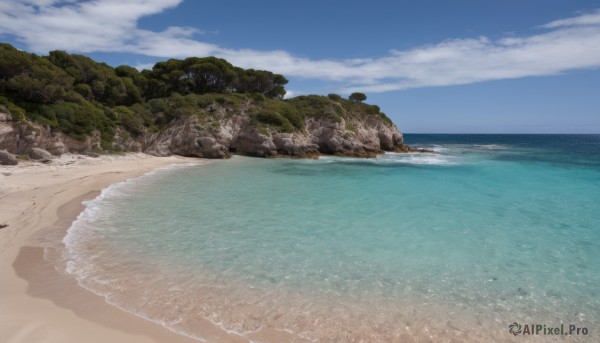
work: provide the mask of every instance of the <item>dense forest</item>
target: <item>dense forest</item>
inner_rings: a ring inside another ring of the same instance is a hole
[[[239,111],[244,105],[258,129],[275,129],[281,132],[303,131],[306,117],[326,116],[337,120],[353,113],[376,115],[387,122],[392,123],[376,106],[362,103],[367,97],[357,92],[347,100],[335,94],[324,96],[311,95],[282,100],[286,92],[284,87],[288,81],[284,76],[267,71],[238,68],[222,59],[213,57],[177,59],[156,63],[152,69],[140,71],[129,66],[112,67],[81,55],[69,54],[63,51],[52,51],[46,57],[21,51],[8,44],[0,44],[0,109],[10,113],[14,121],[28,120],[81,140],[93,131],[100,131],[102,150],[111,151],[117,126],[134,136],[149,132],[158,132],[174,119],[183,116],[210,116],[213,104]]]

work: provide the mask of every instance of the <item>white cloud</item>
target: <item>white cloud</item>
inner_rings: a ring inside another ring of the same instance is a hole
[[[189,37],[194,29],[181,28],[169,29],[162,32],[150,32],[139,29],[136,24],[141,17],[160,13],[181,3],[181,0],[131,0],[127,1],[117,0],[70,1],[52,0],[3,0],[0,4],[0,32],[11,34],[15,36],[33,50],[37,52],[45,52],[55,49],[83,52],[106,51],[136,51],[141,50],[137,45],[144,42],[148,43],[149,38],[179,39]]]
[[[153,67],[155,63],[138,63],[133,67],[139,71],[145,70],[151,70]]]
[[[586,14],[575,17],[563,19],[556,20],[541,26],[543,28],[553,28],[569,26],[590,25],[600,25],[600,10],[596,10],[596,11]]]
[[[295,96],[295,92],[291,90],[286,90],[286,92],[284,96],[285,99],[291,98]]]
[[[533,35],[492,40],[485,37],[466,39],[451,39],[439,43],[401,51],[392,49],[387,56],[367,59],[324,59],[316,60],[295,56],[285,51],[260,51],[248,49],[229,49],[197,40],[194,36],[201,31],[187,27],[170,27],[162,31],[152,31],[139,28],[138,21],[144,16],[155,15],[180,4],[183,0],[93,0],[87,1],[61,0],[3,0],[0,4],[0,33],[13,35],[31,50],[41,53],[57,49],[83,53],[98,52],[125,52],[162,58],[216,55],[240,66],[271,70],[292,77],[333,81],[341,92],[361,91],[370,92],[381,92],[421,87],[455,85],[494,80],[559,74],[570,70],[600,67],[600,10],[574,17],[556,20],[541,26],[544,31]]]

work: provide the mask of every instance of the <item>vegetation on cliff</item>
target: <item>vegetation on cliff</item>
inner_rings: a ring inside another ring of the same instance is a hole
[[[155,64],[152,70],[139,71],[129,66],[112,67],[104,63],[98,63],[87,57],[54,50],[47,56],[40,56],[21,51],[8,44],[0,44],[0,110],[9,111],[14,121],[29,120],[65,134],[76,139],[83,140],[95,131],[100,132],[102,150],[114,150],[115,135],[137,137],[147,133],[157,133],[176,120],[192,116],[197,117],[199,123],[220,125],[212,119],[218,111],[224,110],[231,114],[243,112],[247,113],[256,129],[265,134],[274,130],[281,133],[304,132],[307,118],[324,118],[338,123],[345,119],[375,116],[391,126],[391,121],[376,106],[363,103],[367,96],[356,92],[349,101],[333,93],[327,97],[314,95],[302,96],[284,100],[286,79],[281,75],[270,72],[236,67],[224,60],[213,57],[199,58],[194,57],[181,60],[173,59]],[[348,130],[352,131],[352,124],[346,124]]]

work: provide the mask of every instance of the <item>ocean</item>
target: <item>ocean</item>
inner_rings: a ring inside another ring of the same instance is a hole
[[[317,160],[261,159],[238,156],[204,165],[170,167],[110,187],[89,203],[65,236],[64,265],[83,287],[104,296],[109,303],[177,331],[200,339],[204,336],[197,321],[206,320],[228,332],[247,337],[269,329],[301,340],[327,342],[448,341],[504,341],[549,340],[543,333],[526,335],[527,325],[587,329],[553,339],[586,342],[598,341],[600,316],[600,135],[406,135],[405,142],[412,146],[431,149],[436,153],[385,154],[373,159],[323,157]]]

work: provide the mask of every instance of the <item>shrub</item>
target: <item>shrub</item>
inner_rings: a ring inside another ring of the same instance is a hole
[[[328,98],[334,101],[338,101],[342,99],[340,95],[332,93],[331,93],[327,95]]]
[[[21,121],[25,120],[26,111],[22,108],[16,105],[8,99],[4,97],[0,96],[0,106],[3,106],[8,112],[11,116],[12,121]]]
[[[266,98],[263,94],[257,93],[250,93],[249,96],[252,100],[259,102],[267,100],[266,99]]]
[[[281,132],[293,132],[294,128],[292,124],[283,116],[273,111],[269,110],[264,110],[255,115],[255,120],[259,123],[270,125],[277,129]]]
[[[87,84],[80,83],[76,85],[75,84],[74,90],[85,98],[87,99],[91,99],[93,96],[92,88]]]
[[[357,131],[357,129],[355,125],[349,121],[346,121],[345,124],[345,129],[352,132],[356,133]]]
[[[148,104],[151,112],[154,113],[162,112],[166,111],[166,110],[168,106],[164,98],[156,98],[148,101]]]
[[[279,100],[273,100],[269,99],[262,103],[257,104],[257,106],[265,110],[278,113],[282,116],[289,121],[289,122],[295,129],[302,130],[304,129],[304,117],[297,109],[287,102],[283,102]]]
[[[96,129],[102,133],[102,139],[112,139],[115,123],[108,118],[104,110],[88,102],[82,104],[66,102],[62,102],[56,104],[39,106],[36,112],[32,113],[34,119],[47,124],[54,128],[58,128],[66,134],[78,139],[82,139]]]
[[[324,117],[333,119],[335,121],[340,122],[343,114],[337,103],[324,96],[310,95],[306,96],[301,96],[286,100],[286,102],[296,109],[300,113],[306,117],[310,118],[315,117]]]
[[[119,106],[112,109],[116,112],[119,123],[125,130],[129,132],[134,136],[138,136],[144,132],[144,124],[143,119],[125,106]]]

